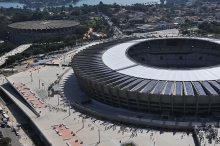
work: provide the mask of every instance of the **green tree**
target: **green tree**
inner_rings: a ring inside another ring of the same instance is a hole
[[[73,9],[73,7],[71,3],[69,6],[69,11],[72,11]]]
[[[117,24],[118,26],[119,22],[118,18],[114,17],[112,17],[111,20],[116,26]]]
[[[182,34],[186,35],[184,34],[190,34],[190,31],[188,30],[183,30],[185,31],[182,31]]]
[[[0,139],[0,145],[3,146],[9,146],[11,142],[11,138],[9,137],[4,137]]]
[[[82,35],[88,32],[89,28],[86,26],[81,26],[77,28],[76,33],[76,34],[81,35]]]

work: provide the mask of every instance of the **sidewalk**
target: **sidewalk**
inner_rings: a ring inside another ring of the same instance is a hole
[[[24,131],[22,128],[19,130],[19,132],[21,136],[20,140],[19,138],[19,142],[20,142],[22,146],[36,146],[34,144],[29,137]]]

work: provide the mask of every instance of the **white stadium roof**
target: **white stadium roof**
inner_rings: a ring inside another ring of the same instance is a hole
[[[188,69],[172,69],[160,68],[144,65],[142,65],[137,62],[133,61],[128,57],[126,53],[127,49],[134,45],[152,39],[142,39],[140,40],[135,40],[127,42],[122,43],[110,48],[103,54],[102,59],[103,63],[111,69],[123,74],[135,77],[150,79],[160,80],[181,81],[194,81],[215,80],[219,80],[220,78],[220,65],[216,66],[200,68]],[[219,40],[203,38],[196,38],[194,39],[198,39],[220,44]]]

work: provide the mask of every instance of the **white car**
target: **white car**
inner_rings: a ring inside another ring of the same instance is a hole
[[[15,132],[16,136],[20,136],[20,133],[19,132]]]

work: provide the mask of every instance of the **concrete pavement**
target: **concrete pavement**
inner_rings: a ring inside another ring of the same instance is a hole
[[[153,130],[149,127],[145,127],[139,128],[133,125],[125,125],[112,121],[108,121],[97,119],[88,115],[85,115],[75,110],[68,104],[68,100],[73,101],[80,101],[86,95],[80,88],[76,79],[73,74],[72,69],[65,73],[70,68],[67,67],[52,66],[43,66],[38,70],[33,69],[30,71],[21,72],[13,75],[7,78],[11,85],[3,85],[2,88],[20,108],[26,115],[37,127],[42,133],[41,138],[47,139],[53,146],[65,146],[69,142],[72,146],[76,145],[76,140],[80,142],[78,145],[92,146],[96,146],[99,139],[99,131],[100,133],[100,141],[99,146],[119,146],[121,141],[122,142],[132,141],[140,146],[150,146],[154,145],[173,146],[180,145],[178,146],[194,145],[192,134],[181,139],[182,135],[188,135],[184,132],[163,132],[162,134],[156,129]],[[64,74],[62,80],[59,84],[63,86],[66,98],[62,98],[58,96],[42,98],[36,93],[40,89],[46,91],[49,85],[57,80],[59,75]],[[19,83],[25,84],[26,88],[35,94],[35,95],[48,106],[39,108],[29,106],[30,102],[27,98],[21,97],[22,93],[15,87],[11,87]],[[65,125],[63,130],[76,134],[66,139],[64,135],[67,135],[61,130],[54,129],[54,127],[59,125]],[[105,109],[112,109],[114,114],[115,108],[93,101],[99,109],[101,111]],[[37,117],[33,110],[40,113],[40,117]],[[125,113],[128,111],[121,109],[116,110]],[[21,142],[27,143],[24,137]],[[82,122],[82,116],[86,117]],[[17,91],[21,94],[19,96]]]

